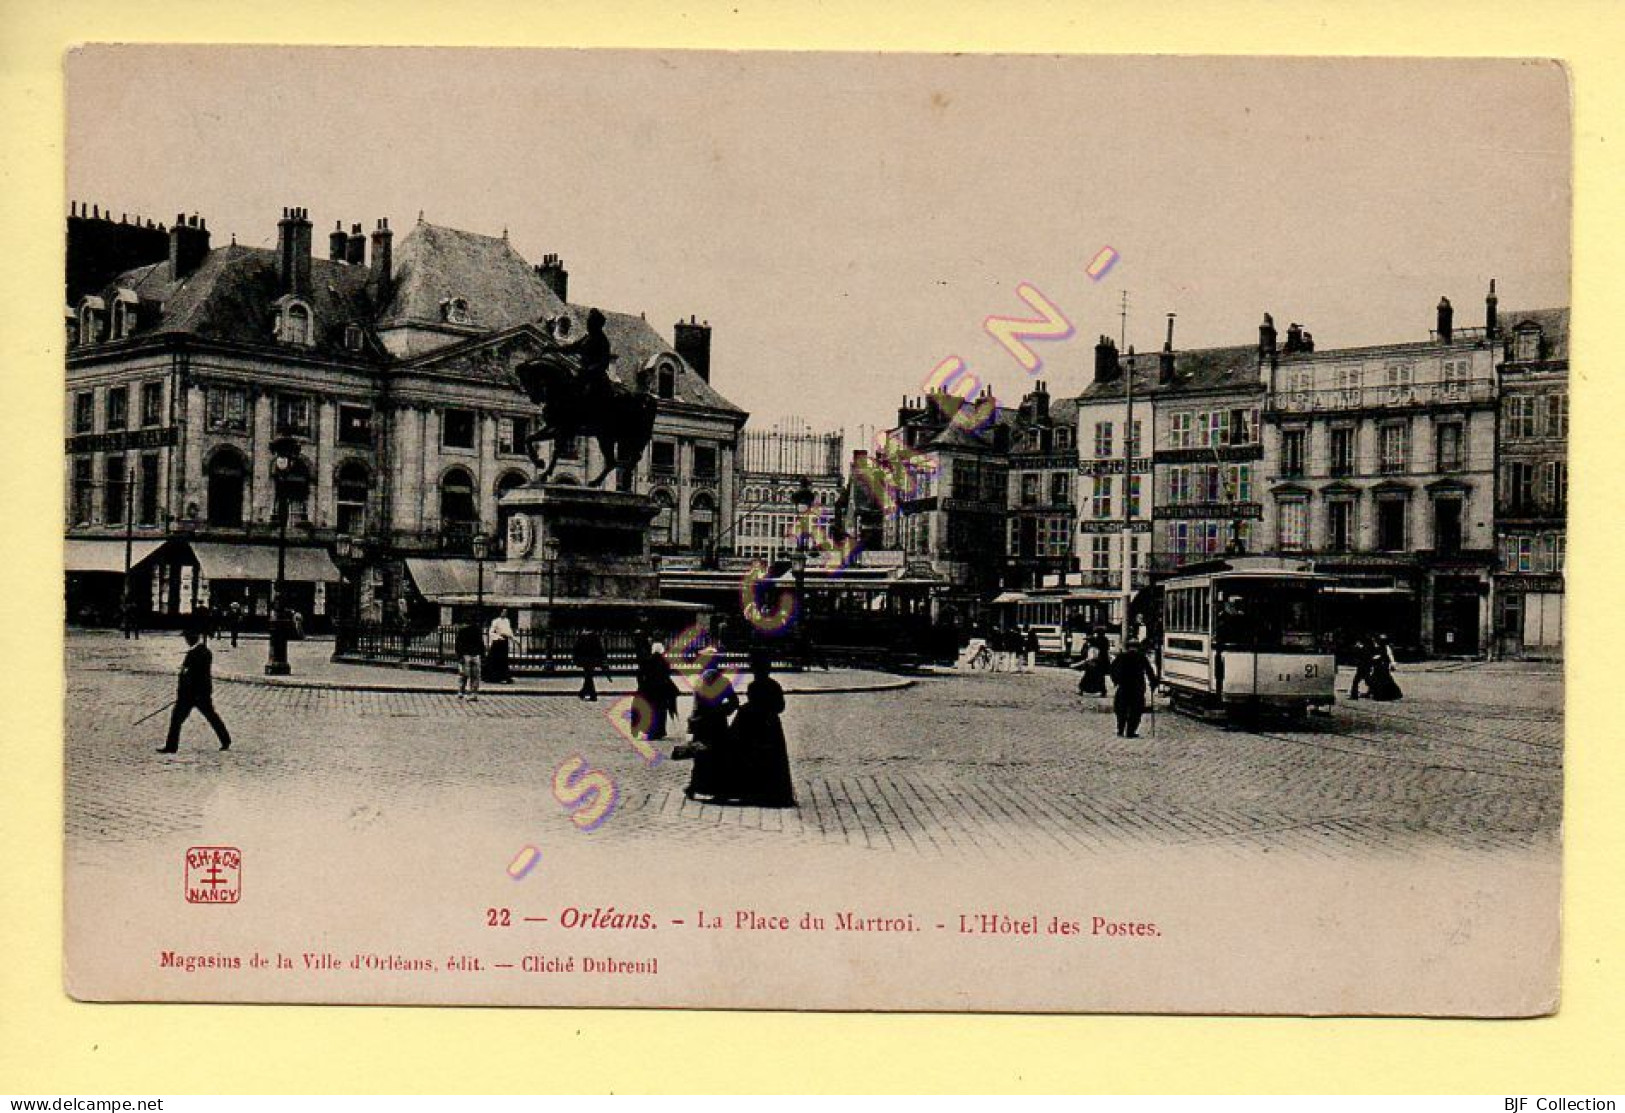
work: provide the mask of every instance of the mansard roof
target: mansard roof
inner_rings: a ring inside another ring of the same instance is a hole
[[[1133,374],[1135,396],[1143,398],[1154,395],[1160,400],[1188,393],[1218,392],[1225,390],[1261,390],[1257,345],[1240,345],[1227,347],[1182,350],[1175,352],[1174,377],[1170,383],[1160,383],[1161,352],[1136,353],[1122,356],[1119,364]],[[1110,401],[1124,396],[1125,374],[1120,374],[1103,382],[1093,382],[1079,395],[1083,403]]]
[[[421,222],[394,249],[388,304],[375,305],[368,266],[338,263],[312,255],[308,301],[317,325],[311,354],[388,363],[388,357],[370,341],[363,356],[344,347],[345,327],[421,323],[443,326],[442,301],[465,298],[470,317],[466,332],[473,344],[449,344],[457,353],[485,338],[566,314],[572,319],[572,336],[583,335],[589,308],[562,302],[523,257],[504,239]],[[181,335],[232,343],[272,346],[276,302],[283,296],[276,250],[234,244],[209,251],[193,273],[176,282],[166,260],[127,270],[109,288],[133,289],[143,308],[136,336]],[[603,309],[614,359],[610,374],[626,386],[635,386],[641,369],[657,356],[667,357],[678,370],[673,397],[676,402],[743,415],[743,411],[702,378],[643,317]],[[421,356],[403,361],[410,365],[424,360]]]
[[[1569,307],[1507,311],[1499,314],[1498,321],[1500,332],[1509,342],[1520,326],[1529,323],[1536,324],[1541,330],[1543,359],[1547,361],[1566,361],[1569,357]]]
[[[157,307],[153,319],[144,318],[135,335],[186,335],[223,342],[264,345],[273,342],[274,305],[284,294],[279,278],[277,253],[273,250],[233,244],[209,251],[194,272],[176,282],[167,260],[126,271],[109,288],[132,289],[143,305]],[[352,361],[358,356],[344,347],[344,331],[349,324],[366,325],[373,311],[367,289],[368,269],[312,258],[310,289],[304,299],[311,307],[317,327],[311,351]]]
[[[466,298],[473,326],[492,332],[564,313],[566,307],[506,239],[420,222],[393,250],[392,294],[379,314],[379,323],[442,322],[441,303],[449,298]]]

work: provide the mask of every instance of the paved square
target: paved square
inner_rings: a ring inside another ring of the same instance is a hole
[[[784,812],[696,805],[682,796],[688,766],[670,761],[648,768],[606,722],[604,708],[568,698],[491,694],[476,704],[461,703],[451,691],[394,692],[291,689],[221,680],[215,699],[238,741],[228,755],[215,751],[201,722],[188,723],[179,756],[154,755],[166,716],[130,725],[171,697],[177,638],[148,636],[140,644],[98,634],[73,634],[68,639],[67,792],[70,854],[97,859],[113,844],[202,831],[202,817],[224,800],[247,816],[273,817],[296,803],[338,808],[358,825],[388,824],[400,817],[462,825],[490,816],[527,816],[543,836],[572,830],[549,788],[558,763],[576,752],[617,779],[622,798],[617,813],[591,836],[610,845],[647,840],[680,845],[770,846],[784,843],[920,855],[1081,855],[1104,849],[1198,846],[1327,854],[1416,852],[1432,849],[1555,848],[1559,834],[1562,780],[1561,672],[1555,665],[1414,665],[1398,674],[1407,698],[1398,704],[1342,703],[1304,728],[1281,725],[1238,730],[1164,711],[1146,720],[1141,739],[1117,739],[1108,705],[1074,695],[1075,673],[938,675],[901,690],[792,696],[785,720],[801,808]],[[264,655],[262,642],[215,647],[220,658]]]

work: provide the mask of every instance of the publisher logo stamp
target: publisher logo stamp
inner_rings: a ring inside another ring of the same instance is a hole
[[[185,898],[188,903],[201,904],[227,904],[239,902],[241,889],[241,853],[238,848],[222,846],[189,847],[185,856]]]

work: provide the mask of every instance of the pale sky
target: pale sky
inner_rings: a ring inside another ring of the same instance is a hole
[[[1172,310],[1180,348],[1254,342],[1262,312],[1309,327],[1320,348],[1426,338],[1440,294],[1451,297],[1458,325],[1481,325],[1487,280],[1496,276],[1503,310],[1568,304],[1571,143],[1565,74],[1551,62],[1145,58],[124,47],[91,49],[68,58],[68,198],[168,222],[182,209],[205,216],[216,244],[272,245],[283,206],[308,207],[320,252],[333,225],[389,217],[399,239],[417,219],[510,238],[525,259],[562,254],[574,302],[645,314],[669,340],[672,323],[693,313],[714,325],[712,383],[762,425],[795,412],[819,429],[885,425],[938,361],[954,353],[1011,405],[1037,376],[1063,397],[1087,385],[1097,333],[1119,334],[1119,291],[1129,290],[1129,343],[1156,349]],[[1074,322],[1072,340],[1033,343],[1047,367],[1030,377],[981,328],[988,314],[1029,315],[1013,287],[1033,282]],[[1098,284],[1084,270],[1104,244],[1121,258]]]

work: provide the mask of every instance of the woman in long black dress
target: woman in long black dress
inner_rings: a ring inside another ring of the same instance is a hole
[[[1386,637],[1378,636],[1370,660],[1370,673],[1367,683],[1369,698],[1375,701],[1391,701],[1403,699],[1402,692],[1393,676],[1394,658]]]
[[[665,656],[665,646],[654,642],[649,652],[639,663],[637,674],[637,693],[645,702],[648,719],[645,737],[650,742],[667,738],[667,721],[669,714],[675,712],[678,689],[672,678],[671,666]]]
[[[1078,687],[1079,694],[1102,696],[1106,696],[1110,659],[1109,646],[1103,632],[1097,631],[1088,641],[1088,655],[1083,665]]]
[[[730,717],[739,710],[740,702],[729,677],[713,662],[707,665],[695,687],[694,698],[695,706],[689,722],[694,764],[686,795],[691,799],[705,797],[719,801],[731,798],[735,792],[737,764],[730,727]]]
[[[786,707],[783,689],[771,675],[771,661],[765,653],[753,654],[751,664],[752,680],[746,690],[746,703],[735,718],[732,728],[740,775],[735,794],[739,802],[761,807],[784,808],[796,806],[785,738],[780,717]]]

